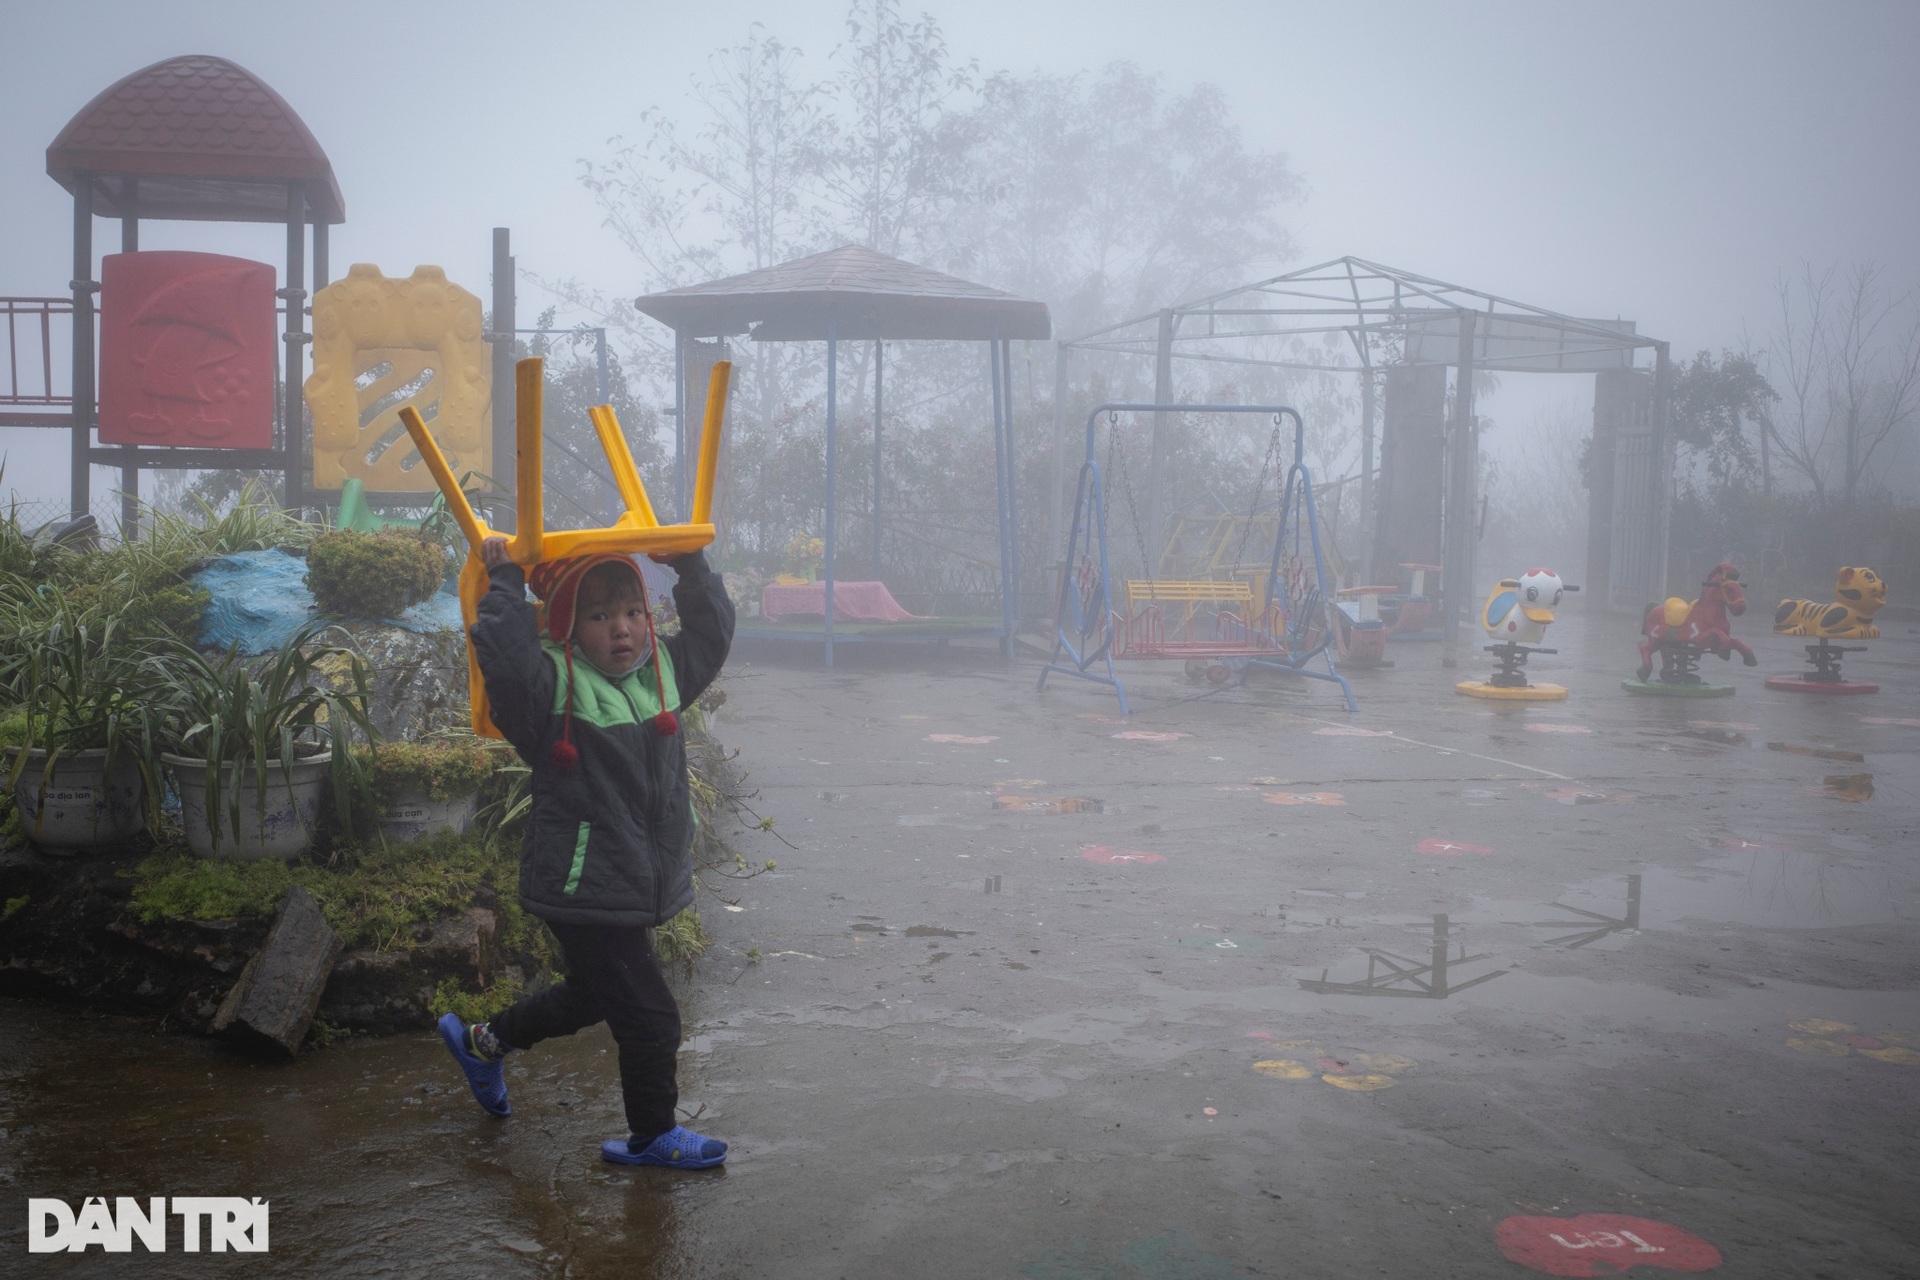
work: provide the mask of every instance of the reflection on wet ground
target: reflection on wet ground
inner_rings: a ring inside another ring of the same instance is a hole
[[[1508,1275],[1501,1228],[1519,1216],[1592,1251],[1618,1240],[1704,1239],[1739,1277],[1906,1276],[1920,1247],[1912,1200],[1920,1062],[1920,862],[1912,858],[1920,663],[1895,639],[1861,657],[1883,689],[1869,716],[1744,684],[1719,719],[1617,692],[1632,643],[1577,624],[1537,674],[1574,690],[1559,709],[1485,709],[1455,695],[1434,651],[1409,647],[1392,669],[1354,674],[1363,712],[1349,719],[1323,690],[1276,682],[1200,697],[1164,668],[1138,672],[1134,721],[1085,690],[1033,693],[1027,667],[780,663],[750,656],[716,725],[793,846],[762,830],[729,832],[751,865],[775,857],[779,871],[725,886],[742,910],[705,913],[716,943],[686,984],[682,1108],[735,1147],[727,1169],[709,1178],[610,1170],[595,1155],[619,1116],[611,1040],[594,1030],[513,1058],[511,1120],[480,1116],[431,1034],[347,1043],[271,1068],[140,1025],[0,1002],[0,1194],[266,1194],[274,1199],[272,1275],[741,1277],[1000,1276],[1048,1280],[1214,1280],[1284,1270],[1301,1276]],[[1829,784],[1825,750],[1873,755],[1872,782]],[[1764,665],[1789,670],[1799,654],[1759,636]],[[20,1249],[18,1219],[0,1219],[0,1252]],[[47,1274],[84,1274],[91,1259],[60,1257]],[[1824,800],[1873,787],[1870,805]]]

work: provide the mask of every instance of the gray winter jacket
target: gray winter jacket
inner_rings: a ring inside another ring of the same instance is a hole
[[[531,769],[531,805],[522,855],[518,898],[529,912],[554,922],[652,927],[670,919],[692,902],[691,845],[696,822],[690,801],[684,731],[663,737],[649,722],[661,709],[651,660],[620,677],[607,677],[575,653],[571,739],[580,754],[573,768],[557,767],[551,746],[561,737],[567,690],[564,650],[542,637],[519,565],[495,566],[471,634],[495,723]],[[720,578],[696,551],[670,562],[680,576],[673,595],[682,621],[679,635],[664,638],[661,671],[667,709],[681,711],[712,683],[729,653],[735,612]]]

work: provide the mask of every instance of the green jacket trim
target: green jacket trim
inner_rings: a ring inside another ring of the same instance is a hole
[[[663,710],[679,708],[680,698],[672,662],[664,643],[659,646],[660,682],[666,695],[665,708],[656,695],[652,659],[648,659],[629,672],[617,678],[607,676],[577,654],[573,663],[573,716],[580,721],[603,729],[623,725],[637,725],[650,720]],[[541,646],[556,672],[552,714],[563,717],[567,711],[566,652],[557,644],[542,640]]]
[[[571,895],[576,893],[582,876],[590,834],[590,823],[582,820],[579,824],[570,870],[562,892]]]

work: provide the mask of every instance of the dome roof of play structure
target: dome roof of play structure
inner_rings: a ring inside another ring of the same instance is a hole
[[[47,150],[47,172],[71,192],[83,173],[93,176],[93,213],[103,217],[137,216],[143,219],[284,222],[287,218],[287,182],[304,181],[311,218],[332,224],[344,221],[344,203],[328,158],[307,126],[279,94],[247,70],[219,56],[189,55],[165,60],[130,74],[101,92],[74,116]]]
[[[846,246],[764,269],[641,297],[634,303],[639,310],[692,337],[747,334],[757,341],[826,340],[830,320],[838,339],[1045,339],[1051,335],[1047,305],[1003,290],[977,284],[858,246]]]

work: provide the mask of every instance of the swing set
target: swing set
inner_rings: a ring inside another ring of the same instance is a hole
[[[1108,403],[1089,412],[1073,518],[1066,545],[1052,654],[1039,675],[1037,689],[1055,672],[1112,687],[1123,715],[1130,715],[1127,692],[1114,663],[1124,659],[1180,659],[1241,677],[1257,666],[1339,684],[1349,712],[1358,710],[1350,684],[1336,669],[1330,648],[1335,638],[1311,474],[1304,460],[1304,423],[1298,411],[1284,406]],[[1187,579],[1156,578],[1117,441],[1120,414],[1147,412],[1266,414],[1273,418],[1274,432],[1233,563],[1217,563],[1222,576]],[[1293,459],[1282,484],[1277,532],[1258,592],[1255,581],[1262,569],[1238,563],[1280,450],[1282,423],[1293,423]],[[1108,534],[1106,476],[1118,472],[1144,577],[1121,579],[1118,610]],[[1106,415],[1109,437],[1104,469],[1095,451],[1101,415]],[[1318,658],[1325,670],[1308,668]]]

